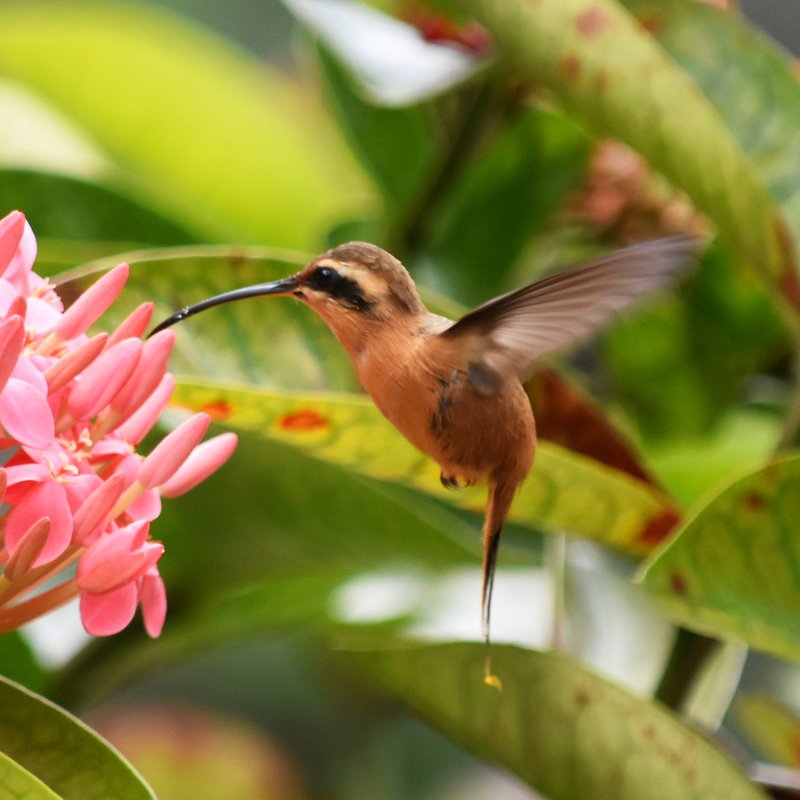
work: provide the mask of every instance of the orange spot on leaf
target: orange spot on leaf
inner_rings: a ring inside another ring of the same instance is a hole
[[[224,400],[219,400],[204,404],[199,410],[207,414],[215,421],[223,421],[228,419],[232,414],[234,410],[230,403]]]
[[[607,13],[597,6],[592,6],[585,11],[576,19],[576,27],[579,33],[588,39],[596,36],[611,26],[611,20]]]
[[[763,495],[756,491],[752,491],[743,496],[743,504],[750,510],[757,511],[763,508],[766,502]]]
[[[305,409],[290,413],[284,416],[278,421],[278,425],[281,429],[289,431],[307,431],[318,430],[326,427],[329,425],[327,418],[312,409]]]
[[[671,589],[677,594],[682,596],[688,594],[688,585],[684,576],[677,571],[673,570],[669,576],[669,581]]]
[[[658,36],[661,32],[664,26],[664,23],[662,19],[654,15],[649,15],[651,16],[643,17],[640,21],[642,27],[654,36]]]
[[[676,508],[669,506],[662,509],[650,519],[639,534],[639,542],[649,548],[660,544],[675,528],[680,520],[680,513]]]
[[[563,58],[560,65],[563,73],[569,80],[576,80],[580,74],[581,68],[581,62],[576,56],[572,55]]]

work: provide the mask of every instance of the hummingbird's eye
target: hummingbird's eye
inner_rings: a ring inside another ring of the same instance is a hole
[[[309,283],[313,289],[323,290],[330,287],[334,282],[338,275],[336,271],[329,267],[318,267],[312,274]]]

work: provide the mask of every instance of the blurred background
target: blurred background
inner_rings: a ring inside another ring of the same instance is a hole
[[[470,26],[441,29],[413,3],[377,3],[405,20],[396,41],[368,14],[328,18],[318,2],[253,0],[57,4],[31,0],[0,7],[5,42],[0,57],[0,212],[22,208],[40,240],[38,271],[63,282],[67,297],[94,270],[124,257],[139,266],[117,312],[121,316],[143,299],[155,299],[162,315],[229,287],[285,275],[331,244],[352,239],[377,241],[405,260],[433,308],[451,315],[577,259],[630,242],[673,233],[709,234],[713,227],[688,199],[623,145],[595,137],[547,94],[490,65],[491,41]],[[164,636],[152,643],[137,628],[109,641],[88,642],[73,607],[33,625],[0,654],[5,673],[71,708],[122,750],[163,798],[519,799],[537,797],[525,784],[476,758],[386,696],[342,658],[337,642],[354,629],[390,631],[429,641],[479,640],[479,514],[411,486],[387,482],[251,430],[231,464],[194,494],[167,504],[154,532],[167,546],[163,570],[171,605]],[[560,368],[596,402],[647,481],[688,509],[730,472],[760,464],[780,440],[791,369],[786,332],[765,293],[736,271],[736,259],[724,243],[713,242],[697,274],[672,296],[660,298],[563,360]],[[655,690],[676,630],[656,603],[630,581],[642,554],[544,532],[523,518],[507,531],[494,604],[494,640],[545,649],[554,643],[642,697]],[[174,370],[182,375],[299,392],[358,390],[349,367],[323,326],[299,308],[237,308],[183,329]],[[751,699],[766,692],[791,704],[800,690],[797,669],[732,643],[717,648],[687,705],[692,715],[745,755],[778,758],[750,728],[756,705],[729,706],[735,688]],[[800,47],[800,13],[793,3],[749,1],[738,8],[794,54]],[[566,435],[554,417],[553,424],[553,442]],[[540,386],[539,403],[557,395]]]

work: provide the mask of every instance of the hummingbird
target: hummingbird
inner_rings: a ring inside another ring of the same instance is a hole
[[[409,273],[397,258],[372,243],[352,242],[329,249],[297,273],[281,280],[239,288],[183,308],[156,327],[152,334],[214,306],[247,298],[282,295],[297,298],[321,316],[349,355],[361,384],[382,413],[414,446],[439,464],[441,483],[453,489],[481,482],[489,484],[482,538],[483,549],[481,615],[483,637],[489,642],[491,602],[500,537],[516,491],[532,467],[537,440],[534,416],[523,384],[532,374],[538,359],[580,340],[632,302],[669,284],[692,260],[697,241],[687,236],[672,236],[629,246],[564,270],[486,302],[455,321],[426,310]]]

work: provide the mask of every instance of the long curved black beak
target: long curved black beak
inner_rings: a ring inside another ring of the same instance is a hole
[[[202,301],[194,305],[185,307],[160,323],[149,333],[147,338],[189,317],[215,306],[243,299],[262,296],[282,296],[291,295],[299,285],[299,280],[297,276],[291,276],[273,282],[258,284],[229,291]]]

